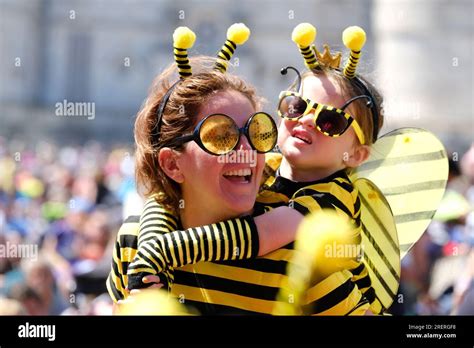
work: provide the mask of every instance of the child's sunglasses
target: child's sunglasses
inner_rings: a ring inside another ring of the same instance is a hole
[[[317,129],[322,133],[331,137],[336,137],[340,136],[352,125],[353,128],[361,144],[365,144],[365,138],[361,128],[354,117],[344,111],[345,108],[356,99],[365,98],[370,99],[370,97],[363,95],[352,98],[343,105],[341,109],[315,102],[303,97],[298,92],[282,91],[279,97],[278,113],[281,118],[295,121],[315,110],[314,115],[314,122]]]
[[[277,141],[277,127],[271,116],[263,112],[257,112],[250,117],[243,128],[239,128],[232,118],[224,114],[213,114],[208,116],[201,120],[195,128],[192,134],[184,135],[174,139],[164,146],[178,146],[193,140],[205,151],[210,154],[218,156],[226,154],[236,149],[240,140],[241,135],[244,134],[247,138],[251,147],[259,153],[265,153],[271,151],[274,147]]]

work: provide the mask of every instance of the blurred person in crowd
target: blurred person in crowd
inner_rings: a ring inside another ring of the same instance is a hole
[[[41,298],[42,303],[46,306],[48,315],[58,315],[69,306],[62,294],[60,294],[52,271],[52,267],[43,259],[40,258],[36,261],[28,260],[22,263],[22,268],[25,275],[25,284],[35,290]]]
[[[48,310],[46,304],[37,292],[37,291],[30,287],[25,284],[17,284],[11,288],[9,297],[14,300],[18,301],[25,309],[27,315],[48,315]]]

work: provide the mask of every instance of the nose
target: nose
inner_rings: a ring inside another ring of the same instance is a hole
[[[298,122],[306,127],[311,128],[315,128],[314,121],[314,110],[311,111],[311,112],[306,115],[305,115],[298,120]]]
[[[246,135],[242,133],[241,132],[239,142],[236,149],[239,150],[252,150],[252,148]]]

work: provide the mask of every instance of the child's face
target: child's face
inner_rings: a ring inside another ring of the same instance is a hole
[[[309,114],[304,116],[297,121],[283,119],[279,127],[278,145],[283,155],[290,165],[296,170],[308,172],[313,172],[320,177],[328,176],[336,171],[350,166],[352,162],[350,160],[357,145],[356,135],[352,127],[349,127],[344,134],[338,137],[329,137],[320,132],[315,127],[314,120],[314,109]],[[302,96],[316,102],[332,106],[338,108],[342,107],[347,100],[343,95],[341,88],[327,76],[317,76],[311,75],[303,79],[302,86]],[[354,111],[350,104],[345,111],[353,115]]]

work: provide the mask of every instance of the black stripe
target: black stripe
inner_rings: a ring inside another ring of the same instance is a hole
[[[154,232],[161,234],[172,232],[173,230],[170,231],[170,226],[166,225],[162,223],[152,224],[145,226],[145,223],[158,221],[158,219],[154,218],[150,218],[145,222],[141,224],[140,225],[140,229],[139,236],[140,236],[147,233]],[[156,228],[150,231],[146,231],[142,232],[145,228],[147,229],[151,227],[152,227]],[[166,232],[156,230],[159,228],[163,228],[166,229]],[[175,228],[176,230],[175,226],[171,226],[171,228]]]
[[[172,237],[170,235],[171,245],[168,243],[170,243],[168,239],[165,237],[163,238],[165,245],[164,252],[167,257],[167,261],[170,263],[174,262],[173,261],[173,252],[172,254],[171,249],[173,246],[175,251],[174,254],[176,254],[176,247],[177,247],[176,243]],[[168,247],[165,246],[169,245],[168,246]]]
[[[152,257],[147,257],[148,263],[157,271],[155,267],[155,263],[152,261],[156,261],[161,269],[159,273],[165,269],[166,269],[167,265],[162,263],[164,262],[160,260],[157,255],[162,250],[155,250],[154,246],[149,243],[145,244],[143,244],[140,248],[140,250],[146,250],[151,256]]]
[[[362,278],[355,281],[355,283],[358,287],[360,289],[367,288],[371,286],[371,280],[369,275],[368,274]]]
[[[360,210],[361,206],[360,198],[359,195],[358,195],[355,202],[354,203],[354,215],[357,215]]]
[[[223,225],[224,225],[224,229],[222,229],[220,222],[219,224],[215,224],[218,225],[218,233],[220,241],[220,249],[221,251],[220,260],[224,260],[225,250],[226,242],[226,238],[225,240],[224,235],[227,231],[228,233],[227,226],[224,222]]]
[[[369,287],[364,293],[364,295],[371,304],[375,301],[376,297],[375,290],[373,287]]]
[[[225,244],[228,248],[227,260],[228,259],[232,259],[232,258],[234,251],[234,243],[233,243],[231,230],[234,225],[232,224],[233,220],[226,220],[224,223],[226,226],[228,233],[227,232],[228,237]]]
[[[174,47],[175,50],[179,51],[183,52],[181,51],[186,51],[186,49],[182,48],[180,48]]]
[[[322,297],[314,301],[309,304],[304,306],[305,311],[309,309],[311,313],[320,313],[334,307],[335,306],[346,299],[351,293],[355,286],[349,277],[347,281],[340,285],[338,287]]]
[[[366,226],[362,223],[362,230],[366,232],[365,234],[367,238],[372,245],[375,250],[378,254],[387,267],[394,278],[399,282],[400,280],[399,276],[382,250],[378,244],[367,230]],[[399,255],[399,251],[395,253],[397,254],[395,255]]]
[[[290,204],[290,206],[293,205],[293,208],[299,212],[303,215],[305,216],[309,214],[310,213],[309,209],[304,206],[301,204],[297,202],[291,201]]]
[[[330,193],[318,191],[311,188],[308,188],[304,190],[305,192],[305,196],[310,196],[323,208],[333,209],[336,207],[343,211],[347,215],[352,218],[352,214],[347,206],[343,205],[345,204],[335,196]]]
[[[356,276],[361,274],[361,273],[365,268],[365,266],[362,262],[360,265],[355,268],[350,270],[350,271],[353,275],[357,275]]]
[[[192,263],[195,257],[194,244],[194,242],[192,236],[194,236],[194,230],[191,228],[183,232],[187,234],[188,240],[187,245],[188,245],[190,257],[189,263]]]
[[[232,48],[234,51],[237,47],[237,45],[231,40],[227,39],[225,43],[226,47],[229,44]]]
[[[196,243],[197,249],[196,253],[195,251],[194,253],[194,248],[191,249],[193,249],[192,254],[192,260],[197,259],[195,260],[200,260],[200,259],[203,255],[202,256],[203,250],[201,249],[201,245],[199,236],[198,232],[196,228],[190,228],[189,230],[192,235],[194,236],[197,241]]]
[[[219,53],[219,55],[220,55],[224,56],[219,58],[223,59],[226,59],[228,62],[231,58],[231,55],[227,52],[222,49],[221,49]]]
[[[154,207],[149,207],[144,209],[144,211],[142,215],[142,221],[146,221],[148,215],[153,214],[158,215],[160,215],[154,219],[158,219],[162,221],[166,221],[172,223],[176,225],[178,224],[178,221],[176,217],[169,213],[162,210],[158,207],[156,206],[152,206]],[[157,211],[151,211],[151,209],[160,209]]]
[[[373,264],[369,257],[365,254],[364,257],[364,259],[369,268],[371,269],[379,281],[382,285],[386,292],[393,298],[395,297],[395,295],[380,274]],[[378,299],[378,297],[376,294],[376,298]],[[382,305],[382,301],[379,300]]]
[[[236,242],[235,247],[238,252],[237,260],[244,256],[242,248],[242,245],[240,235],[242,234],[240,234],[237,222],[234,220],[232,220],[232,224],[236,233]],[[234,252],[234,250],[231,251]]]
[[[117,248],[118,247],[124,248],[129,247],[127,248],[137,249],[137,243],[138,239],[137,236],[133,235],[125,234],[123,235],[119,235],[119,245],[115,247]]]
[[[216,67],[224,71],[227,69],[224,65],[218,62],[216,62],[215,65]]]
[[[139,222],[140,218],[140,216],[138,215],[131,215],[133,216],[129,216],[125,219],[124,223],[135,223]]]
[[[409,222],[421,220],[428,220],[432,219],[432,218],[436,212],[436,210],[431,210],[433,211],[423,211],[405,214],[397,215],[394,216],[396,224],[404,223]]]
[[[380,159],[381,160],[374,160],[366,162],[359,166],[357,171],[359,172],[377,168],[382,167],[393,166],[401,164],[414,163],[438,160],[446,158],[445,154],[443,150],[432,152],[413,155],[407,156],[403,156]]]
[[[125,288],[125,283],[124,285],[123,279],[116,263],[112,261],[112,271],[116,277],[117,276],[120,280],[120,285],[123,287],[121,288]],[[123,274],[126,274],[128,269],[128,265],[127,264],[127,268],[123,268],[123,262],[122,264]]]
[[[186,54],[180,54],[174,53],[174,56],[180,58],[188,58],[188,55]]]
[[[388,187],[383,190],[385,196],[405,194],[414,192],[430,190],[439,189],[444,189],[446,185],[446,180],[432,180],[434,181],[429,181],[418,183],[406,185],[395,187]]]
[[[235,50],[236,47],[234,47],[230,45],[227,45],[229,44],[227,43],[231,41],[226,41],[227,42],[223,45],[232,53],[230,54],[234,54]],[[221,52],[223,51],[222,49]]]
[[[175,283],[178,283],[179,278],[179,284],[203,289],[220,291],[231,294],[250,297],[255,299],[259,299],[271,301],[275,300],[279,290],[279,288],[249,283],[202,274],[189,272],[180,272],[177,278],[178,272],[177,270],[175,273]],[[200,279],[197,281],[196,276]]]
[[[385,227],[383,223],[379,218],[372,208],[365,199],[364,196],[360,195],[360,198],[364,206],[366,211],[370,213],[370,214],[381,230],[386,238],[390,243],[394,251],[398,254],[399,254],[399,250],[398,245],[393,239],[390,234]]]
[[[200,227],[195,229],[197,230],[201,230],[203,233],[204,249],[202,250],[203,256],[204,257],[199,260],[208,260],[209,258],[209,253],[210,251],[208,243],[207,235],[204,229],[205,228]]]
[[[352,194],[354,188],[352,184],[348,182],[341,182],[337,180],[332,181],[349,193]]]
[[[178,260],[178,264],[181,266],[186,265],[186,257],[185,250],[186,244],[185,246],[184,240],[181,235],[181,231],[179,231],[174,235],[176,243],[176,244],[180,246],[177,250],[176,255],[176,256]],[[183,255],[181,259],[180,254],[182,254]],[[180,250],[181,252],[181,253],[179,252]]]
[[[216,240],[214,231],[217,229],[216,224],[212,224],[214,225],[210,225],[210,231],[212,244],[211,245],[213,251],[212,255],[212,259],[215,260],[216,258],[217,244],[217,240]],[[209,258],[209,253],[208,256],[207,260],[211,260]]]
[[[118,290],[115,286],[110,275],[109,276],[107,279],[108,284],[109,282],[109,289],[111,290],[115,300],[117,301],[123,299],[123,296]]]
[[[265,273],[273,273],[277,274],[286,275],[286,269],[288,261],[283,260],[273,260],[261,258],[254,258],[256,259],[239,260],[227,261],[215,262],[216,264],[220,264],[230,266],[264,272]]]

